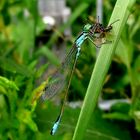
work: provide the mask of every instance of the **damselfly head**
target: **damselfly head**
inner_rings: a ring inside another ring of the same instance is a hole
[[[100,23],[96,23],[96,26],[95,33],[99,33],[104,32],[104,26]]]
[[[83,31],[87,32],[88,31],[89,31],[92,26],[91,24],[86,24],[83,29]]]

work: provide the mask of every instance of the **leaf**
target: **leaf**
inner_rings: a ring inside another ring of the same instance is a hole
[[[26,109],[20,109],[17,113],[16,115],[20,122],[24,123],[28,126],[29,126],[31,130],[36,131],[38,130],[36,123],[32,120],[32,116],[31,111],[30,111]]]
[[[5,70],[8,71],[13,72],[11,73],[16,73],[21,74],[27,77],[28,77],[32,76],[32,72],[25,66],[24,65],[20,65],[16,63],[12,60],[8,58],[0,57],[0,65],[1,63],[0,67]]]
[[[127,9],[130,9],[134,3],[136,1],[134,0],[133,1],[127,0],[117,0],[111,17],[109,23],[110,24],[115,21],[115,20],[120,19],[120,21],[113,25],[113,30],[114,36],[112,36],[112,40],[113,40],[112,44],[108,44],[104,45],[105,46],[101,48],[96,62],[94,68],[88,87],[84,101],[79,117],[75,131],[73,136],[73,140],[76,140],[83,139],[85,130],[86,130],[89,120],[92,114],[93,110],[95,110],[98,100],[98,98],[101,92],[101,90],[103,86],[104,80],[109,68],[112,58],[113,55],[118,44],[118,42],[120,38],[121,33],[123,29],[127,19],[130,11]]]
[[[15,83],[15,82],[9,80],[5,77],[0,76],[0,86],[7,88],[18,90],[19,90],[19,89]]]
[[[114,112],[112,113],[108,113],[103,115],[103,118],[108,119],[114,120],[127,121],[131,121],[131,117],[128,116],[128,114],[126,114],[118,112]]]

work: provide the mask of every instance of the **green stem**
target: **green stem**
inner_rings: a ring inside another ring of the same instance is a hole
[[[79,140],[83,139],[88,123],[92,114],[93,110],[95,110],[96,105],[98,101],[98,98],[100,94],[104,81],[106,75],[108,70],[114,53],[119,40],[120,36],[129,14],[129,7],[130,9],[135,1],[136,0],[117,0],[116,4],[111,17],[109,24],[113,22],[118,19],[120,19],[118,23],[113,24],[113,28],[112,33],[114,34],[111,40],[113,41],[112,44],[103,45],[103,46],[100,51],[93,71],[89,85],[87,91],[84,101],[79,117],[76,128],[74,133],[73,140]]]

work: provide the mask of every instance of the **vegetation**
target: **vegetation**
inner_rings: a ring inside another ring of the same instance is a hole
[[[140,55],[140,41],[139,36],[140,24],[139,26],[140,18],[139,11],[140,1],[121,0],[117,0],[117,7],[114,1],[104,1],[103,5],[104,11],[103,23],[107,26],[108,22],[111,23],[116,19],[120,19],[120,21],[114,24],[111,32],[112,36],[107,36],[107,39],[114,41],[110,44],[103,45],[96,62],[96,50],[94,45],[89,41],[87,41],[83,44],[81,53],[75,71],[70,88],[68,100],[72,103],[74,101],[77,103],[84,100],[83,106],[81,112],[79,107],[75,108],[66,105],[66,106],[62,120],[56,135],[52,136],[49,134],[53,124],[59,112],[61,104],[57,105],[56,102],[60,103],[63,98],[65,90],[63,92],[53,99],[43,102],[39,100],[39,92],[48,81],[50,65],[53,72],[60,62],[53,51],[52,46],[61,43],[64,29],[71,27],[72,35],[68,41],[64,38],[68,51],[71,47],[73,41],[82,29],[88,16],[96,17],[96,0],[77,0],[75,1],[67,0],[67,5],[72,9],[72,13],[66,24],[56,29],[54,33],[44,35],[46,28],[42,21],[37,9],[38,4],[38,0],[8,0],[10,1],[2,0],[0,2],[0,140],[20,140],[32,139],[39,140],[48,140],[55,139],[59,140],[82,139],[91,139],[114,140],[118,139],[123,140],[127,139],[128,140],[139,139],[140,125]],[[109,111],[104,111],[98,108],[97,104],[99,95],[103,100],[120,99],[125,99],[129,102],[118,102],[112,105]],[[78,118],[80,112],[80,117]]]

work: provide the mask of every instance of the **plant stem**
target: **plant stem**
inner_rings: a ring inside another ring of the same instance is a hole
[[[120,20],[117,23],[113,24],[113,28],[112,30],[113,36],[111,40],[112,40],[112,43],[110,44],[103,45],[99,53],[99,55],[96,62],[91,78],[87,91],[84,101],[79,117],[76,128],[74,133],[73,140],[79,140],[83,139],[88,123],[92,114],[93,110],[95,110],[96,105],[98,101],[99,93],[100,95],[101,91],[104,81],[106,75],[110,65],[112,58],[113,55],[117,46],[120,36],[127,19],[129,14],[129,10],[132,6],[135,1],[136,0],[117,0],[116,4],[111,17],[109,24],[113,22],[118,19]],[[109,39],[108,36],[107,39]]]

